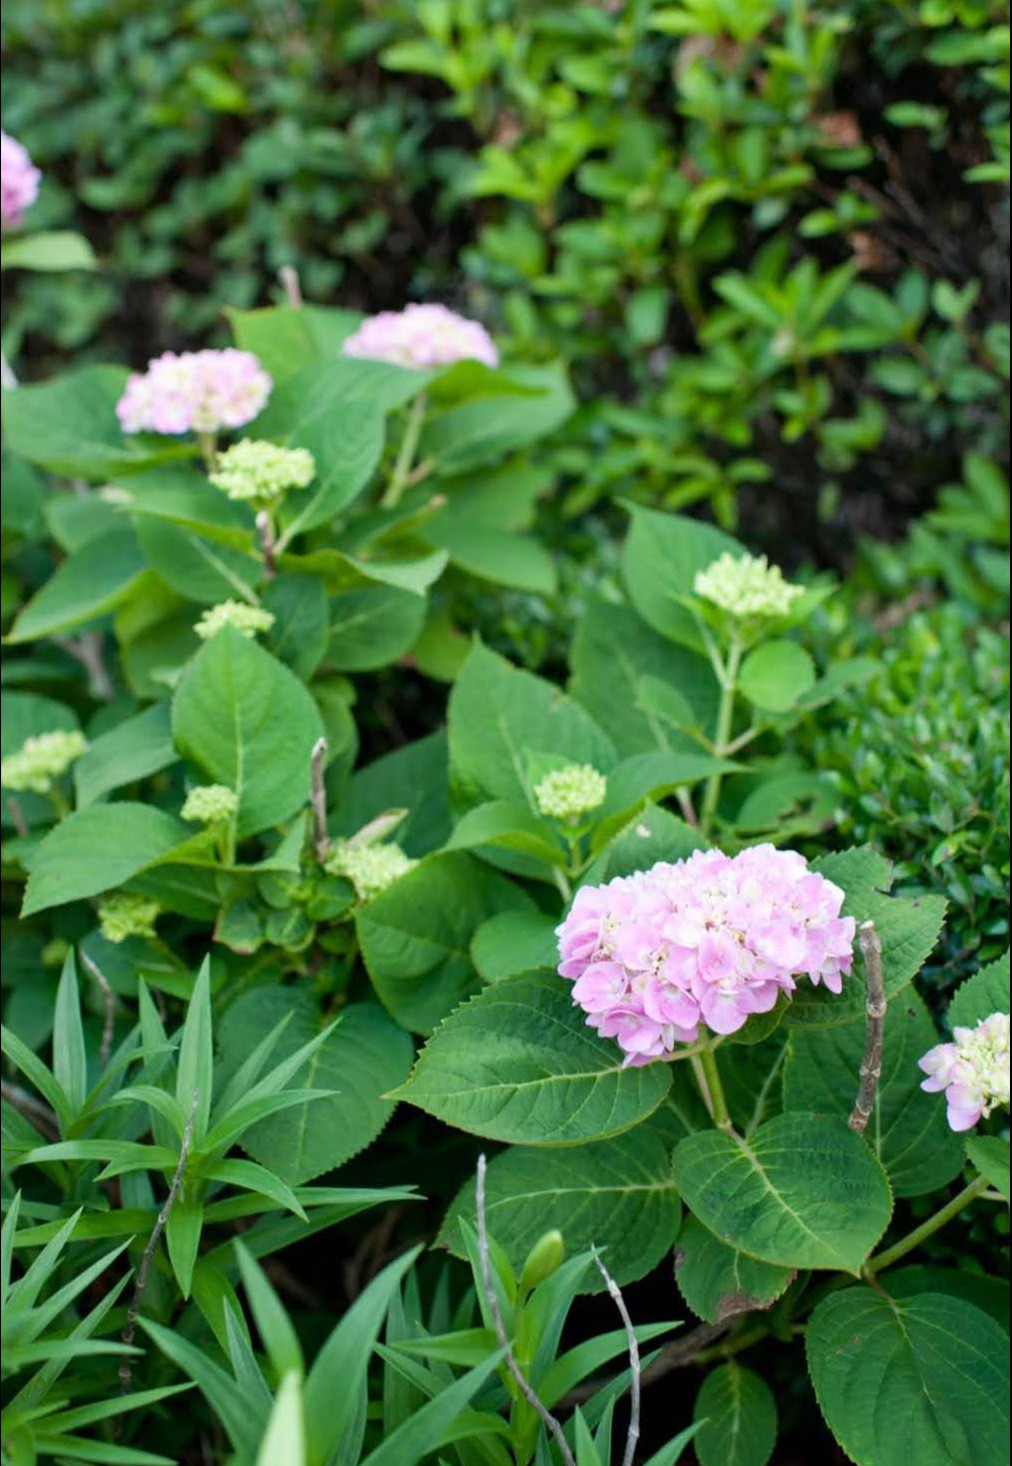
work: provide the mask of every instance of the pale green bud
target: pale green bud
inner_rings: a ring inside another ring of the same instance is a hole
[[[238,807],[238,797],[233,790],[223,785],[214,784],[194,787],[187,796],[181,812],[182,818],[187,821],[209,825],[225,824],[232,818]]]
[[[71,949],[70,943],[63,938],[57,937],[50,940],[43,948],[41,955],[41,963],[48,968],[61,968]]]
[[[232,500],[265,504],[276,502],[288,489],[306,487],[314,478],[316,470],[312,454],[306,449],[287,449],[266,441],[244,439],[217,456],[214,470],[209,475],[210,481]]]
[[[559,1230],[553,1229],[543,1234],[533,1245],[528,1254],[523,1268],[520,1283],[521,1293],[528,1293],[557,1270],[564,1258],[565,1249],[563,1236]]]
[[[779,567],[769,565],[766,557],[736,556],[726,552],[696,575],[693,586],[695,594],[737,617],[779,617],[788,613],[793,601],[804,593],[804,588],[787,582]]]
[[[536,806],[541,814],[565,824],[576,825],[584,816],[603,804],[607,790],[607,782],[604,776],[590,765],[572,764],[546,774],[534,788],[533,793]]]
[[[101,933],[109,941],[117,944],[132,936],[149,938],[155,936],[155,923],[161,909],[157,901],[139,894],[124,892],[117,892],[98,900],[98,916]]]
[[[329,874],[343,877],[351,882],[359,899],[365,901],[377,895],[418,864],[396,844],[358,844],[345,843],[336,847],[325,863],[325,868]]]
[[[230,599],[209,608],[198,620],[194,628],[201,640],[209,640],[226,626],[231,626],[251,640],[259,633],[269,631],[274,623],[275,615],[260,608]]]
[[[13,792],[31,791],[40,794],[46,794],[54,783],[87,748],[87,741],[79,731],[54,730],[46,733],[30,736],[18,751],[0,761],[0,784]]]

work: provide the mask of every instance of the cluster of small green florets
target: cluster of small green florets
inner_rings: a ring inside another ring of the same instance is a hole
[[[288,489],[306,487],[315,475],[315,463],[311,453],[303,448],[287,449],[266,441],[244,439],[217,456],[210,481],[232,500],[268,506],[276,503]]]
[[[803,587],[788,583],[778,567],[769,565],[766,557],[736,556],[726,552],[696,575],[693,587],[695,594],[737,617],[757,616],[771,618],[787,614],[794,600],[804,593]]]
[[[211,826],[227,823],[234,815],[238,807],[238,798],[235,792],[226,786],[217,784],[194,787],[188,794],[181,811],[182,818],[187,821]]]
[[[572,764],[546,774],[534,788],[533,793],[538,810],[543,815],[565,824],[575,825],[584,816],[600,806],[605,799],[607,788],[606,778],[591,765]]]
[[[325,868],[329,874],[340,876],[351,882],[359,899],[365,901],[379,894],[400,877],[412,869],[418,863],[395,844],[370,844],[357,845],[345,843],[337,846],[327,859]]]
[[[117,892],[100,899],[98,906],[98,916],[101,933],[108,941],[118,944],[132,936],[148,938],[155,936],[155,922],[161,910],[157,900],[130,892]]]
[[[270,631],[275,619],[273,614],[260,608],[230,599],[213,606],[203,613],[194,628],[201,640],[209,640],[226,626],[230,626],[251,640],[259,633]]]
[[[0,783],[13,792],[29,791],[40,794],[47,794],[54,783],[87,748],[87,743],[82,733],[76,730],[56,730],[46,733],[30,736],[19,750],[0,762]]]

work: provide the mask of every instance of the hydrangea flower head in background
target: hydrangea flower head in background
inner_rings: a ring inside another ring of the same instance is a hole
[[[238,809],[238,797],[234,790],[226,786],[218,784],[193,787],[188,794],[181,811],[181,817],[188,822],[200,823],[211,826],[225,824],[231,819]]]
[[[347,842],[338,845],[328,858],[325,867],[329,874],[340,876],[351,882],[360,901],[366,901],[379,894],[418,864],[396,844],[355,844]]]
[[[602,1036],[616,1038],[629,1065],[672,1055],[676,1044],[695,1041],[702,1025],[723,1036],[739,1030],[753,1013],[770,1011],[782,993],[790,994],[801,976],[838,994],[851,967],[855,921],[840,914],[845,892],[809,868],[802,855],[761,844],[731,858],[716,850],[702,851],[674,864],[660,862],[648,870],[580,890],[559,928],[560,975],[573,981],[573,998]]]
[[[803,587],[787,583],[778,566],[770,566],[765,556],[756,557],[748,555],[738,557],[727,551],[695,576],[693,587],[695,594],[733,615],[742,618],[752,616],[775,618],[789,613],[793,601],[804,593]]]
[[[410,304],[399,312],[385,311],[367,318],[343,343],[342,352],[348,356],[378,360],[411,369],[422,370],[451,365],[459,361],[474,360],[493,368],[499,365],[499,354],[491,337],[481,324],[459,315],[440,304]]]
[[[101,934],[110,942],[118,944],[132,936],[150,938],[156,936],[155,923],[161,909],[157,901],[144,895],[127,892],[115,892],[100,899],[98,906],[98,917]]]
[[[88,746],[83,734],[77,730],[56,730],[30,736],[16,752],[3,759],[0,765],[0,784],[13,792],[48,793],[56,779],[62,776],[74,761],[84,753]]]
[[[266,505],[276,503],[288,489],[307,487],[314,477],[316,470],[312,454],[306,449],[281,447],[267,441],[243,439],[218,455],[209,476],[212,483],[234,501]]]
[[[927,1092],[945,1092],[949,1126],[956,1131],[967,1131],[998,1107],[1010,1105],[1009,1014],[995,1012],[972,1028],[956,1027],[953,1031],[953,1042],[935,1045],[917,1063],[928,1076],[920,1085]]]
[[[204,612],[193,628],[202,640],[209,640],[226,626],[231,626],[250,640],[258,634],[270,631],[275,619],[273,614],[256,606],[230,599],[215,605]]]
[[[591,765],[571,765],[549,772],[533,788],[534,801],[541,814],[565,824],[577,824],[581,818],[601,805],[606,797],[607,785],[605,777]]]
[[[149,432],[173,436],[191,431],[205,435],[243,426],[258,415],[270,395],[272,380],[253,354],[233,348],[182,353],[166,352],[151,361],[143,374],[132,374],[115,410],[124,433]]]
[[[32,164],[30,156],[24,146],[5,132],[0,131],[0,211],[3,229],[14,228],[20,225],[24,214],[34,203],[38,194],[42,173]]]

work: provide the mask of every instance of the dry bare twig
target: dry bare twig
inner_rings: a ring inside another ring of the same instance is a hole
[[[478,1157],[476,1185],[476,1214],[480,1265],[483,1287],[499,1345],[505,1352],[505,1363],[522,1394],[541,1419],[555,1440],[565,1466],[576,1466],[575,1458],[558,1420],[550,1413],[520,1369],[506,1333],[493,1280],[487,1229],[485,1187],[487,1164],[486,1158],[483,1154]]]
[[[881,943],[873,922],[869,919],[858,928],[858,939],[864,961],[867,991],[866,1004],[866,1032],[865,1047],[860,1069],[859,1086],[853,1109],[848,1120],[849,1128],[859,1133],[864,1132],[873,1111],[882,1068],[884,1023],[887,1007],[884,985]]]
[[[328,743],[326,737],[321,737],[314,745],[311,756],[311,799],[314,821],[314,842],[316,858],[320,864],[324,863],[330,852],[331,844],[327,827],[327,817],[325,775],[325,767],[328,750]]]
[[[108,980],[94,961],[81,947],[79,953],[83,965],[99,986],[103,998],[104,1008],[104,1020],[100,1048],[100,1067],[104,1070],[110,1057],[114,1033],[116,1006],[116,999]]]
[[[619,1313],[627,1336],[630,1367],[630,1417],[622,1466],[633,1466],[640,1430],[641,1390],[641,1371],[639,1350],[634,1327],[621,1291],[601,1260],[596,1249],[592,1248],[593,1259],[604,1280]]]
[[[144,1250],[138,1271],[125,1325],[121,1335],[122,1343],[132,1346],[138,1317],[157,1244],[168,1222],[171,1211],[181,1188],[183,1175],[191,1146],[200,1093],[195,1089],[190,1112],[182,1138],[179,1157],[167,1197],[157,1217]],[[118,1371],[122,1395],[129,1392],[132,1381],[131,1356],[123,1356]]]

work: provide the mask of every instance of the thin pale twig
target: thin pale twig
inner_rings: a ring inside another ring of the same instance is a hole
[[[622,1320],[627,1337],[630,1368],[630,1417],[622,1466],[633,1466],[640,1430],[641,1394],[641,1371],[639,1350],[634,1327],[621,1291],[601,1260],[596,1249],[592,1248],[593,1259],[605,1282]]]
[[[81,948],[79,952],[82,963],[97,983],[102,993],[104,1005],[104,1019],[100,1050],[100,1067],[104,1070],[110,1057],[114,1033],[116,1006],[116,999],[108,980],[91,957]]]
[[[0,1083],[0,1091],[5,1102],[19,1112],[49,1138],[55,1140],[59,1138],[59,1128],[56,1115],[49,1106],[18,1086],[3,1079]]]
[[[558,1420],[550,1413],[520,1369],[506,1333],[493,1280],[486,1219],[485,1182],[487,1165],[486,1158],[483,1154],[478,1157],[476,1185],[476,1213],[480,1266],[483,1288],[499,1345],[504,1351],[505,1363],[522,1394],[541,1419],[555,1440],[565,1466],[576,1466],[575,1458]]]
[[[124,1344],[132,1346],[138,1317],[157,1244],[165,1228],[181,1187],[183,1175],[191,1144],[199,1100],[199,1091],[195,1090],[187,1123],[182,1138],[179,1157],[167,1197],[158,1215],[143,1253],[121,1339]],[[132,1384],[131,1356],[124,1356],[119,1366],[120,1393],[127,1394]]]
[[[327,810],[325,780],[325,767],[328,750],[328,743],[326,737],[321,737],[314,745],[311,756],[311,799],[314,821],[314,843],[316,857],[319,863],[323,864],[330,852],[331,844],[327,826]]]
[[[19,837],[28,836],[29,828],[24,816],[20,803],[14,794],[6,796],[6,804],[12,822]]]
[[[858,939],[864,961],[866,976],[866,1035],[864,1052],[860,1068],[859,1086],[853,1109],[848,1120],[848,1127],[859,1133],[864,1131],[873,1112],[882,1068],[884,1023],[887,1007],[884,985],[881,944],[873,920],[863,922],[858,931]]]
[[[295,267],[290,265],[282,265],[278,271],[278,278],[284,292],[287,306],[294,308],[300,308],[304,303],[298,273]]]

